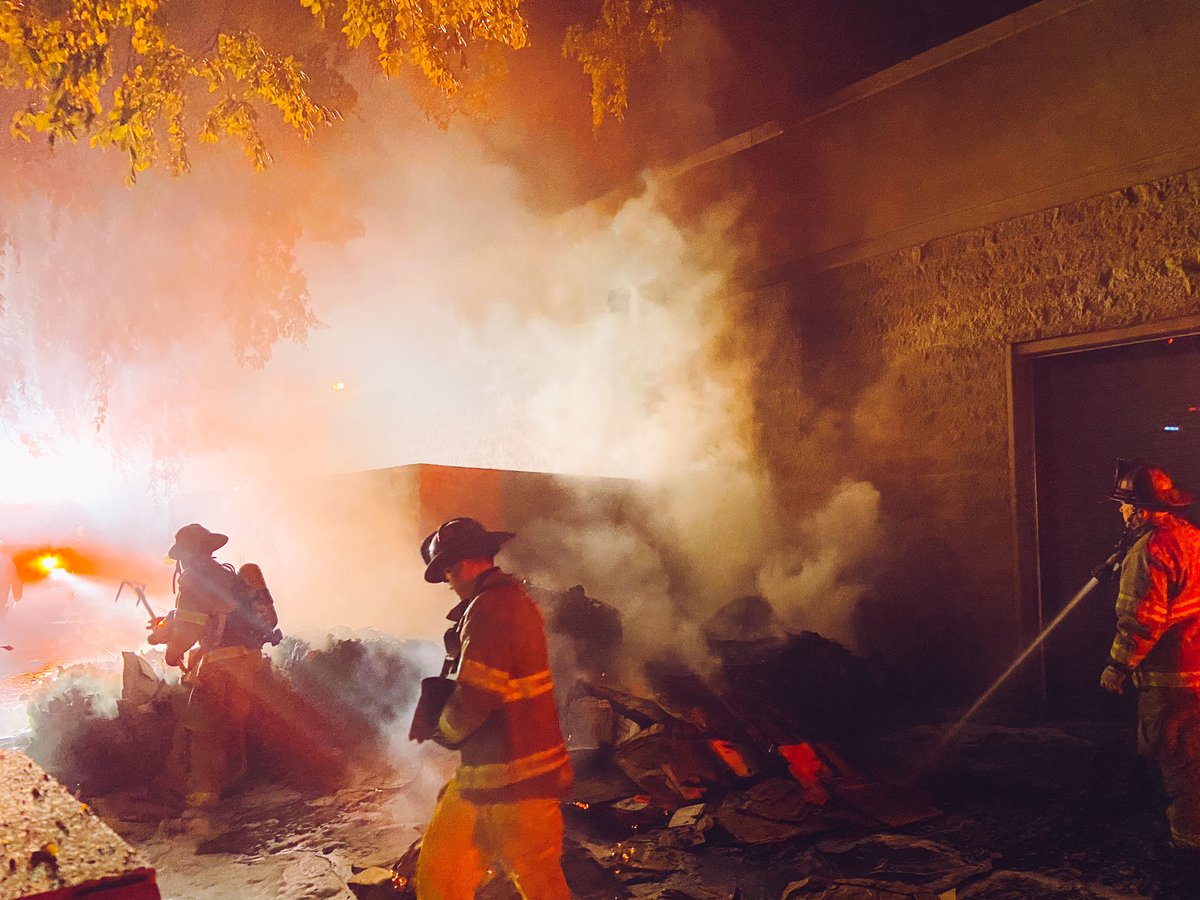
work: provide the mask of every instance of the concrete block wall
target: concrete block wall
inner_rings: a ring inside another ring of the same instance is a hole
[[[1010,465],[1009,355],[1015,343],[1116,329],[1200,313],[1200,170],[1194,170],[911,246],[833,270],[792,277],[757,293],[750,304],[753,326],[769,337],[755,384],[761,445],[783,499],[798,508],[811,501],[815,486],[845,476],[870,479],[881,491],[890,530],[887,573],[874,596],[859,606],[857,628],[864,643],[952,694],[978,688],[999,672],[1028,635],[1017,593],[1014,548],[1015,515]]]

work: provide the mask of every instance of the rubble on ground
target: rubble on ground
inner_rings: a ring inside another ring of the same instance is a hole
[[[130,690],[129,698],[116,701],[114,717],[104,678],[113,678],[93,666],[70,666],[29,700],[28,708],[31,730],[25,750],[65,785],[90,797],[153,781],[165,763],[179,706],[185,699],[178,687],[167,684],[149,664],[132,654],[125,655],[125,668],[135,670],[123,677]]]
[[[422,672],[416,659],[430,654],[420,642],[353,639],[336,640],[319,649],[289,638],[279,649],[281,663],[266,670],[256,684],[254,710],[247,722],[248,750],[253,776],[261,781],[285,781],[323,791],[336,789],[347,770],[389,765],[388,747],[415,698]],[[63,782],[89,798],[150,785],[167,790],[164,774],[177,719],[187,702],[189,691],[162,662],[160,652],[122,654],[121,699],[108,709],[107,694],[115,691],[116,674],[87,666],[68,667],[29,699],[31,731],[21,747]]]
[[[855,701],[866,710],[872,683],[868,667],[839,645],[815,635],[790,635],[765,616],[762,598],[743,598],[720,612],[705,629],[711,645],[720,652],[723,674],[708,679],[677,659],[648,664],[644,674],[654,696],[644,696],[616,687],[609,678],[579,676],[568,687],[561,671],[557,673],[564,733],[576,772],[575,786],[564,804],[567,840],[563,866],[574,894],[583,897],[630,897],[731,898],[737,893],[737,878],[705,867],[714,852],[741,853],[845,834],[861,835],[933,818],[940,812],[919,789],[884,782],[857,770],[830,741],[809,736],[847,733],[851,714],[833,711],[837,703]],[[387,867],[395,878],[354,889],[356,896],[410,896],[419,840]],[[581,588],[559,599],[542,596],[551,625],[602,614]],[[516,896],[498,872],[478,895],[501,900]],[[596,659],[585,628],[574,632],[574,658]],[[956,858],[939,877],[952,880],[962,867]],[[606,654],[619,630],[610,628],[601,635]],[[811,692],[824,692],[819,702],[805,703]],[[780,687],[772,679],[795,679]]]
[[[574,895],[583,898],[772,898],[846,900],[858,898],[1142,896],[1146,878],[1111,868],[1127,839],[1100,816],[1081,822],[1068,803],[1112,783],[1111,763],[1088,737],[995,727],[967,728],[935,780],[916,787],[898,776],[936,743],[942,729],[906,729],[889,741],[861,736],[885,700],[876,672],[843,647],[814,633],[788,634],[760,598],[747,597],[726,606],[703,629],[719,665],[702,674],[676,658],[647,666],[640,690],[624,689],[602,663],[619,643],[619,628],[598,629],[604,646],[593,653],[583,626],[572,637],[572,678],[556,672],[564,731],[577,776],[572,794],[563,804],[566,835],[563,866]],[[111,785],[154,770],[159,750],[132,761],[126,729],[164,729],[183,689],[161,681],[155,659],[129,653],[116,717],[93,705],[81,686],[39,701],[34,733],[60,736],[54,761],[72,774],[100,813],[146,852],[181,894],[209,900],[244,878],[243,897],[411,897],[420,829],[433,793],[391,776],[363,777],[357,762],[384,753],[429,666],[398,642],[356,639],[317,650],[293,641],[281,646],[271,691],[288,715],[261,716],[258,783],[225,803],[208,829],[175,831],[163,821],[170,813],[150,798]],[[359,772],[357,784],[321,784],[295,760],[295,748],[314,742],[337,749],[328,766]],[[612,617],[580,589],[559,624]],[[439,784],[453,769],[454,756],[436,748],[420,763]],[[498,871],[477,896],[497,900],[516,896]],[[1098,862],[1070,842],[1082,829],[1097,848]],[[1136,785],[1112,801],[1126,807]],[[200,872],[218,873],[201,888]],[[113,760],[119,776],[101,774]],[[1087,877],[1089,860],[1102,875]],[[1066,769],[1063,760],[1091,761]],[[1123,887],[1109,893],[1104,878]]]

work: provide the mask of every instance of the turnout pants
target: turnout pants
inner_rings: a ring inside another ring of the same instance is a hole
[[[241,647],[230,647],[210,651],[201,662],[187,706],[182,715],[181,729],[177,732],[173,754],[180,756],[171,769],[186,772],[186,800],[189,806],[211,806],[219,801],[221,793],[246,774],[246,723],[263,665],[261,652]]]
[[[452,779],[441,794],[423,840],[416,871],[416,892],[419,900],[471,900],[493,864],[505,872],[522,897],[528,900],[568,900],[569,894],[561,866],[563,823],[558,801],[554,799],[536,799],[496,804],[476,804],[462,798],[456,782]]]
[[[1138,733],[1139,751],[1158,764],[1169,799],[1167,814],[1173,837],[1180,843],[1200,848],[1200,692],[1192,688],[1169,687],[1151,687],[1140,692],[1138,711],[1139,726]]]

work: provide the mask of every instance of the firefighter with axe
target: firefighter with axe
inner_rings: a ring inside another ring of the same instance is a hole
[[[521,581],[497,568],[493,557],[514,534],[489,530],[473,518],[455,518],[444,523],[422,543],[426,582],[448,584],[459,601],[448,616],[453,624],[447,635],[447,656],[441,676],[425,679],[409,737],[415,741],[433,740],[462,754],[456,774],[441,793],[423,841],[416,869],[416,893],[421,900],[470,900],[492,863],[499,865],[523,897],[535,900],[565,900],[570,897],[561,866],[563,824],[559,801],[569,789],[573,775],[559,724],[542,617]]]
[[[153,620],[149,643],[165,645],[166,664],[181,668],[192,689],[175,734],[168,770],[173,776],[175,793],[182,793],[189,808],[202,809],[216,805],[221,794],[246,774],[246,722],[266,662],[260,649],[266,641],[278,641],[273,603],[266,615],[260,607],[259,594],[232,567],[220,563],[212,556],[229,538],[194,523],[180,528],[167,555],[176,562],[176,606],[165,618]]]

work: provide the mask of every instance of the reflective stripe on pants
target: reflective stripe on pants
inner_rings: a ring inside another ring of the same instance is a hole
[[[568,900],[569,893],[561,867],[563,824],[558,800],[551,799],[532,799],[500,804],[476,804],[462,798],[456,782],[452,780],[442,792],[423,840],[416,871],[416,892],[419,900],[471,900],[493,863],[506,873],[525,900]]]

